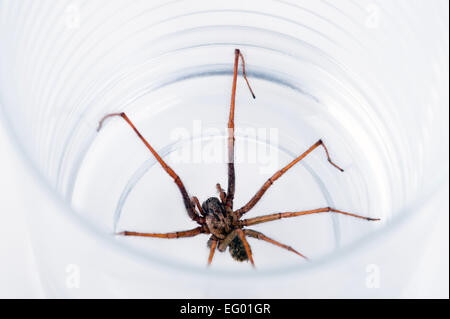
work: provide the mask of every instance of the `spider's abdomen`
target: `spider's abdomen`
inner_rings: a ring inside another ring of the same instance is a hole
[[[202,205],[202,209],[205,215],[206,223],[211,233],[220,239],[225,239],[226,235],[230,233],[232,229],[232,225],[231,216],[226,216],[225,208],[221,201],[218,198],[212,197],[205,201]]]
[[[229,247],[229,251],[232,257],[236,260],[241,262],[244,261],[248,260],[248,256],[246,252],[245,247],[241,239],[237,236],[230,242]]]

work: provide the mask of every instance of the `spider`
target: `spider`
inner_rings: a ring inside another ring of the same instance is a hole
[[[219,196],[208,198],[201,206],[197,196],[190,197],[181,179],[174,171],[159,155],[141,134],[125,113],[113,113],[105,115],[100,121],[97,131],[101,129],[104,121],[109,117],[120,116],[127,122],[153,155],[162,167],[173,179],[180,191],[188,216],[200,226],[189,230],[166,233],[143,233],[131,231],[122,231],[116,235],[152,237],[169,239],[176,238],[192,237],[201,234],[211,234],[207,244],[210,251],[208,259],[208,266],[212,262],[216,249],[223,253],[227,248],[234,259],[241,262],[249,260],[253,267],[255,266],[250,246],[246,238],[251,237],[270,243],[294,253],[306,259],[308,258],[291,247],[270,238],[262,233],[245,227],[276,220],[304,215],[322,213],[336,213],[375,222],[379,218],[372,218],[338,210],[330,207],[325,207],[311,210],[291,212],[282,212],[245,219],[241,218],[255,206],[272,184],[288,171],[292,167],[321,145],[329,163],[342,172],[344,171],[331,160],[329,153],[323,141],[319,140],[303,153],[278,171],[265,182],[248,203],[234,211],[233,202],[235,189],[234,144],[235,146],[234,127],[235,100],[239,58],[242,62],[242,74],[253,97],[255,96],[247,79],[245,71],[245,60],[239,49],[235,49],[231,102],[228,125],[228,187],[226,192],[218,182],[216,186]]]

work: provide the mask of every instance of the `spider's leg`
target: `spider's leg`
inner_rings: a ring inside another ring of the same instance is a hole
[[[292,252],[306,259],[308,259],[308,258],[291,247],[283,244],[272,239],[259,232],[249,229],[245,229],[244,231],[245,235],[265,241]]]
[[[202,218],[197,215],[184,185],[179,177],[164,161],[159,155],[151,146],[141,134],[124,112],[120,113],[113,113],[105,115],[100,121],[97,131],[101,129],[103,123],[107,118],[115,116],[119,116],[123,118],[127,122],[150,151],[166,172],[171,176],[178,187],[180,191],[183,198],[184,204],[190,218],[200,224],[204,224]]]
[[[205,232],[204,228],[201,226],[190,230],[167,233],[144,233],[129,231],[124,231],[117,233],[117,235],[132,236],[151,237],[162,238],[171,239],[187,237],[192,237]]]
[[[217,246],[217,240],[213,240],[215,239],[211,240],[210,255],[209,253],[208,263],[208,267],[211,263]]]
[[[243,70],[243,75],[253,97],[256,98],[247,79],[245,71],[245,62],[243,57],[239,49],[235,49],[235,55],[234,66],[233,79],[230,111],[228,125],[228,186],[225,204],[226,207],[231,210],[233,202],[235,190],[235,179],[234,156],[234,146],[235,142],[234,131],[234,124],[235,102],[236,93],[237,75],[238,69],[239,57],[241,57]]]
[[[221,240],[220,245],[219,243],[218,249],[219,251],[224,252],[233,239],[237,236],[237,230],[235,229],[224,238],[226,239]]]
[[[272,221],[284,218],[294,217],[304,215],[321,213],[332,212],[350,216],[362,219],[369,221],[377,221],[381,219],[375,218],[367,217],[355,214],[337,210],[330,207],[322,208],[311,210],[295,212],[291,212],[277,213],[268,215],[260,216],[248,219],[241,220],[240,222],[241,226],[248,226]]]
[[[239,229],[235,229],[224,238],[226,239],[221,240],[220,245],[219,243],[218,249],[219,251],[224,252],[233,239],[238,235],[243,244],[247,255],[253,267],[255,267],[251,252],[250,247],[245,237],[245,235],[242,229],[238,228]]]
[[[244,231],[241,229],[236,229],[237,234],[243,243],[244,246],[248,257],[253,267],[255,267],[255,265],[252,257],[252,253],[250,249],[250,247],[245,237]]]
[[[219,183],[218,184],[217,182],[216,187],[219,193],[220,197],[221,200],[224,205],[226,200],[226,195],[225,191],[224,191]]]
[[[200,216],[204,216],[203,211],[203,210],[197,197],[195,196],[193,196],[192,199],[192,205],[197,207],[198,211]]]
[[[283,168],[278,171],[264,183],[262,187],[258,191],[251,199],[248,203],[236,211],[239,217],[247,212],[255,206],[262,197],[267,190],[272,184],[292,167],[304,158],[315,149],[320,146],[322,146],[326,153],[328,161],[335,167],[341,171],[344,171],[332,161],[330,157],[327,149],[322,140],[319,140],[306,151],[299,156]]]

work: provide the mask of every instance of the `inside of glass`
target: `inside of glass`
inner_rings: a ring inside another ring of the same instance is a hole
[[[263,0],[257,8],[241,1],[186,6],[182,0],[156,6],[145,3],[115,2],[99,10],[97,1],[70,6],[62,1],[53,10],[67,17],[60,27],[52,28],[45,23],[35,36],[41,40],[41,51],[29,51],[32,59],[17,68],[16,77],[27,80],[16,85],[15,90],[29,86],[30,95],[20,96],[4,89],[13,85],[2,72],[3,103],[12,126],[26,128],[16,132],[45,177],[76,213],[105,233],[124,230],[146,232],[168,232],[189,229],[196,226],[187,215],[178,189],[127,124],[119,118],[109,119],[101,131],[97,132],[98,122],[106,113],[124,111],[158,152],[180,176],[190,193],[203,201],[212,196],[218,196],[215,186],[218,182],[226,189],[226,140],[235,47],[245,56],[247,75],[257,97],[253,100],[242,77],[238,78],[236,110],[236,185],[235,208],[243,206],[271,175],[320,139],[324,141],[334,161],[346,171],[342,174],[328,163],[323,149],[318,148],[273,185],[263,198],[245,217],[251,217],[278,212],[299,211],[329,206],[367,216],[382,218],[381,222],[369,222],[334,214],[304,216],[253,226],[257,230],[292,247],[314,260],[352,243],[358,243],[424,194],[430,194],[440,179],[436,160],[442,152],[439,139],[446,125],[440,116],[442,73],[440,68],[413,62],[426,58],[442,65],[445,52],[439,51],[437,37],[428,37],[423,27],[408,19],[418,10],[430,15],[439,10],[439,6],[416,3],[413,9],[405,9],[405,3],[349,2],[338,8],[324,1],[303,1],[299,4]],[[111,240],[120,241],[149,257],[159,255],[176,264],[204,267],[208,256],[207,235],[178,240],[120,237],[111,235]],[[250,240],[259,269],[278,269],[304,264],[299,257],[267,243]],[[217,269],[238,270],[244,268],[226,252],[215,256],[214,264]],[[412,79],[407,71],[413,63],[422,77]],[[33,46],[33,39],[19,42],[21,51]],[[17,55],[14,60],[18,63],[25,57]],[[17,49],[12,46],[5,55]],[[31,112],[23,107],[33,105]],[[35,14],[45,16],[39,9]]]

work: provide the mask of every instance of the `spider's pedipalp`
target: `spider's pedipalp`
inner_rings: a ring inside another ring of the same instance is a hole
[[[193,196],[192,199],[192,206],[197,207],[198,213],[199,216],[203,218],[204,216],[204,214],[202,208],[198,199],[196,196]]]
[[[218,182],[216,185],[216,188],[219,194],[219,196],[223,204],[225,205],[226,201],[226,194],[224,190]]]

